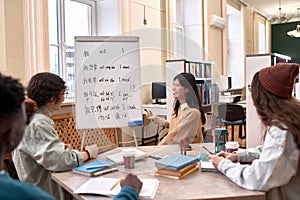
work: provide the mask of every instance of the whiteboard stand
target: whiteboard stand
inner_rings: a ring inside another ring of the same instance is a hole
[[[141,85],[141,73],[140,56],[139,37],[135,36],[75,36],[75,50],[74,55],[75,59],[76,85],[75,83],[76,119],[76,125],[77,129],[114,128],[126,127],[130,120],[142,120]]]
[[[80,150],[82,153],[84,144],[86,133],[85,129],[82,133],[82,137],[81,146],[81,150]]]
[[[134,140],[135,146],[138,147],[138,145],[136,136],[135,127],[132,127],[133,136]]]
[[[129,121],[128,124],[129,127],[132,127],[132,131],[135,144],[136,148],[138,145],[136,136],[135,127],[139,126],[143,126],[144,124],[143,120],[132,120],[134,121]]]
[[[115,135],[117,148],[119,146],[118,137],[118,131],[116,127],[115,129]]]
[[[76,125],[77,129],[111,128],[131,127],[143,125],[141,95],[141,75],[140,54],[139,37],[135,36],[75,36],[75,50],[74,55],[75,59],[76,85],[75,83],[76,119]],[[116,143],[119,144],[117,137],[118,131],[115,129],[116,139]],[[135,143],[137,147],[136,135],[134,131]]]

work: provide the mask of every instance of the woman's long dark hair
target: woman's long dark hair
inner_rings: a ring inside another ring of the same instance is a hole
[[[62,93],[64,93],[66,88],[65,83],[59,76],[48,72],[42,72],[44,73],[39,73],[33,76],[29,82],[28,86],[27,87],[27,96],[30,100],[29,101],[25,101],[27,117],[29,123],[30,116],[34,113],[36,109],[35,106],[40,107],[52,101],[55,103],[59,102],[61,98]]]
[[[285,130],[289,130],[293,134],[294,140],[297,145],[298,149],[300,149],[300,131],[299,133],[300,127],[300,102],[293,97],[287,99],[285,98],[278,97],[272,94],[265,89],[262,85],[259,80],[259,73],[257,72],[254,76],[251,85],[251,93],[254,105],[259,116],[264,126],[275,126],[279,128]],[[287,128],[283,127],[283,123]]]
[[[201,118],[203,126],[206,122],[206,118],[202,109],[201,102],[201,98],[199,95],[196,79],[195,79],[194,75],[193,75],[189,73],[180,73],[174,77],[173,81],[178,80],[180,84],[181,85],[185,88],[189,89],[189,91],[186,96],[186,103],[187,103],[189,107],[198,109],[201,113]],[[180,106],[180,103],[176,98],[175,103],[173,116],[174,114],[176,118],[178,114],[178,110]]]

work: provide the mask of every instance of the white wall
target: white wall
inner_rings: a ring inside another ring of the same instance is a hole
[[[6,53],[5,30],[5,22],[4,5],[4,0],[0,0],[0,71],[4,71],[6,68]]]
[[[251,94],[247,89],[246,91],[246,102],[247,108],[246,106],[247,111],[246,118],[247,123],[246,130],[247,136],[246,143],[246,147],[248,148],[255,147],[259,145],[263,144],[263,138],[262,134],[263,132],[261,120],[260,120],[255,107],[252,100]],[[254,76],[256,72],[260,70],[262,68],[267,66],[271,66],[271,55],[268,55],[264,54],[266,55],[248,56],[246,58],[246,85],[251,84],[253,76]]]
[[[121,4],[120,0],[103,0],[101,1],[97,1],[96,7],[97,9],[97,35],[109,36],[114,35],[119,35],[121,32],[121,11],[120,4]]]
[[[5,31],[5,38],[1,37],[5,40],[4,44],[4,48],[6,59],[5,63],[6,67],[0,69],[3,74],[9,75],[14,77],[20,79],[21,83],[25,84],[26,77],[25,76],[25,51],[28,50],[25,46],[24,38],[25,32],[24,33],[25,28],[24,23],[24,6],[23,1],[15,0],[6,0],[1,2],[5,12],[1,12],[0,16],[4,23],[2,26],[0,32]],[[2,52],[3,48],[0,52],[4,57],[4,55]],[[5,17],[3,18],[1,17],[2,13]]]

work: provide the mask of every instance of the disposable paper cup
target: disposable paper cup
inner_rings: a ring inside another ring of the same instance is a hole
[[[135,149],[131,148],[126,148],[128,149],[123,149],[122,152],[123,152],[124,164],[124,168],[127,169],[133,169],[135,166]]]
[[[227,150],[227,152],[232,153],[235,151],[237,151],[239,147],[239,143],[237,142],[226,142],[225,146]]]

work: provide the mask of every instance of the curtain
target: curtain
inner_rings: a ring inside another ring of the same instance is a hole
[[[31,77],[36,73],[46,71],[50,71],[49,45],[48,24],[48,0],[38,0],[40,1],[32,0],[24,0],[24,41],[25,47],[24,51],[25,57],[25,81],[28,82]]]

